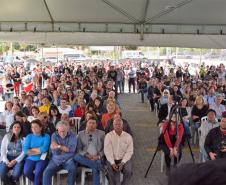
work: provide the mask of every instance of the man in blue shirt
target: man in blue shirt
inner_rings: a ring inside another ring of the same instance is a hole
[[[58,171],[62,169],[68,170],[68,174],[67,185],[74,185],[76,176],[76,168],[74,163],[73,158],[74,157],[77,143],[76,137],[73,133],[69,131],[70,127],[69,127],[68,123],[67,123],[63,121],[59,121],[56,126],[57,132],[54,133],[51,138],[51,145],[50,145],[52,156],[51,160],[50,160],[48,165],[44,172],[43,177],[43,185],[48,185],[52,184],[52,176]]]

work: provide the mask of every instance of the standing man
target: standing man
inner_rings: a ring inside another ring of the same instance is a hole
[[[44,172],[43,177],[43,185],[51,185],[52,183],[52,176],[57,173],[58,170],[64,169],[68,171],[67,185],[73,185],[75,184],[76,172],[76,168],[74,163],[73,158],[75,154],[76,146],[77,142],[76,137],[71,131],[69,131],[70,128],[67,122],[61,121],[59,122],[58,122],[56,126],[57,132],[54,133],[51,138],[51,145],[50,145],[52,156],[50,161]]]
[[[110,66],[110,68],[108,72],[108,78],[113,81],[114,81],[114,85],[116,97],[117,95],[117,72],[115,68],[113,67],[115,66]]]
[[[119,88],[120,95],[122,92],[124,93],[123,83],[124,79],[124,73],[122,69],[121,68],[117,68],[117,84],[116,82],[117,86],[116,84],[117,88],[117,93]]]
[[[129,82],[128,80],[129,88],[129,94],[131,91],[131,84],[133,87],[133,93],[135,93],[135,86],[136,76],[136,72],[131,66],[129,73],[128,72]]]
[[[93,185],[100,185],[100,177],[101,163],[101,159],[104,153],[103,151],[105,134],[103,131],[96,129],[97,125],[97,123],[95,117],[90,117],[87,122],[86,126],[86,130],[84,130],[78,133],[77,140],[78,141],[77,150],[78,154],[74,156],[74,160],[75,162],[80,164],[88,167],[92,169],[92,177]]]
[[[104,152],[107,159],[107,165],[109,176],[109,181],[110,185],[116,185],[120,184],[120,173],[123,173],[123,180],[122,184],[125,185],[129,185],[129,182],[131,178],[132,174],[131,158],[133,154],[133,140],[130,134],[127,133],[123,131],[123,123],[122,119],[115,119],[113,123],[114,130],[108,133],[106,136],[104,144]]]

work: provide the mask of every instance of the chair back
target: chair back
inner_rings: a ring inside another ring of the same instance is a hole
[[[71,125],[74,125],[75,131],[77,135],[79,131],[81,118],[79,117],[71,117],[70,119]]]

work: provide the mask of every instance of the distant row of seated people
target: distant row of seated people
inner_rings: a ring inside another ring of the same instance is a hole
[[[67,185],[75,185],[77,169],[80,166],[84,166],[92,169],[92,183],[95,185],[100,185],[100,173],[105,164],[107,167],[108,177],[110,185],[118,185],[120,182],[120,173],[123,173],[123,180],[122,184],[130,184],[129,182],[132,174],[131,159],[133,155],[133,140],[131,135],[123,130],[125,121],[121,119],[120,115],[115,115],[109,126],[109,131],[105,136],[105,132],[97,129],[97,121],[95,117],[91,116],[87,119],[85,129],[79,132],[77,136],[70,130],[70,126],[67,121],[59,121],[56,125],[56,130],[52,134],[48,134],[44,125],[41,120],[37,119],[31,121],[31,133],[24,138],[23,135],[23,127],[20,121],[14,121],[10,128],[10,131],[4,136],[1,147],[0,179],[4,184],[11,185],[15,185],[22,174],[36,185],[48,185],[52,184],[52,178],[59,170],[64,169],[68,171],[67,180]],[[8,173],[10,169],[13,173]]]
[[[193,107],[189,107],[187,98],[182,98],[180,103],[179,104],[179,110],[185,124],[186,132],[186,133],[190,134],[189,131],[189,127],[193,127],[197,130],[200,127],[201,123],[201,119],[206,116],[209,109],[213,109],[216,113],[216,119],[221,120],[221,117],[222,113],[226,111],[225,105],[221,104],[223,99],[221,94],[217,94],[214,99],[214,103],[210,104],[205,104],[205,101],[203,96],[197,96],[194,103]],[[164,120],[168,120],[169,119],[169,115],[172,110],[175,109],[175,102],[173,98],[173,96],[168,96],[167,103],[161,105],[159,111],[158,116],[159,120],[158,123],[160,123]]]

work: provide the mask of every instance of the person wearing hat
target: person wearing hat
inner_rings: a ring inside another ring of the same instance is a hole
[[[210,159],[213,160],[217,159],[226,158],[226,112],[223,112],[222,114],[221,123],[220,121],[220,126],[214,128],[210,130],[211,131],[207,134],[204,145],[206,151]]]
[[[23,151],[23,144],[24,142],[23,137],[22,126],[20,122],[16,121],[14,122],[13,122],[10,128],[10,132],[5,135],[2,141],[1,150],[0,174],[0,178],[3,183],[9,185],[15,185],[18,180],[22,174],[23,166],[24,162],[23,161],[25,155]],[[12,172],[10,176],[7,174],[10,169],[12,169]]]
[[[206,161],[208,157],[208,156],[204,148],[204,145],[206,137],[210,130],[216,127],[220,127],[218,126],[220,125],[217,119],[216,118],[216,111],[212,109],[209,109],[207,112],[207,120],[201,123],[201,125],[199,129],[198,128],[199,134],[199,142],[200,152],[202,156],[202,162]]]

